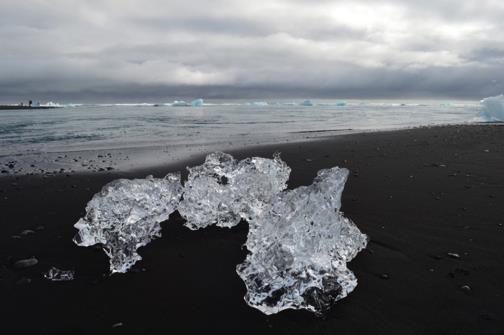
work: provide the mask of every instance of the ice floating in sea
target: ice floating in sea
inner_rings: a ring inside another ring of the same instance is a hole
[[[502,95],[491,97],[486,98],[481,100],[482,110],[480,115],[485,121],[490,122],[504,122],[504,95],[500,94]]]
[[[190,104],[189,103],[185,101],[181,101],[175,100],[171,105],[171,106],[176,107],[188,107],[192,105]]]
[[[238,224],[241,219],[247,219],[261,212],[274,196],[286,188],[286,183],[290,174],[290,168],[280,158],[279,154],[275,154],[274,159],[268,159],[255,157],[237,161],[230,155],[223,153],[217,152],[207,156],[204,164],[192,168],[188,168],[189,172],[188,180],[185,184],[183,199],[178,208],[180,214],[187,220],[186,226],[194,230],[214,224],[221,227],[232,227]]]
[[[252,102],[247,102],[246,105],[254,106],[265,107],[263,106],[268,106],[269,104],[268,102],[262,101],[256,101]]]
[[[140,257],[136,250],[161,234],[159,223],[167,219],[172,212],[177,209],[190,229],[199,229],[215,224],[222,227],[233,227],[243,219],[249,222],[249,232],[246,244],[249,253],[245,261],[237,267],[237,273],[243,280],[247,288],[245,299],[249,305],[269,315],[287,309],[304,309],[320,314],[325,312],[337,301],[347,296],[357,286],[357,279],[346,265],[367,245],[367,238],[341,211],[341,196],[349,173],[347,169],[336,167],[319,171],[312,185],[299,187],[293,190],[285,190],[291,170],[277,153],[272,159],[254,157],[238,161],[228,154],[217,152],[207,156],[204,164],[189,169],[188,180],[182,189],[179,175],[169,175],[164,179],[148,178],[144,180],[118,180],[107,185],[88,203],[86,216],[74,226],[80,230],[74,240],[78,245],[85,246],[101,243],[109,257],[112,272],[126,272]]]
[[[200,98],[199,98],[197,99],[196,99],[191,102],[191,106],[194,107],[200,107],[204,105],[204,100]]]
[[[182,186],[180,182],[180,174],[168,174],[165,178],[159,179],[151,177],[132,180],[120,179],[105,185],[99,193],[95,194],[91,201],[87,204],[86,215],[73,226],[79,230],[73,241],[80,246],[89,246],[97,244],[102,244],[104,250],[110,259],[110,271],[124,273],[142,257],[136,252],[139,247],[147,245],[152,239],[161,236],[161,230],[160,223],[168,219],[169,215],[177,208],[182,192]]]
[[[338,101],[334,103],[322,103],[318,104],[319,106],[324,107],[344,107],[348,104],[344,101]]]
[[[70,281],[74,280],[75,273],[71,270],[62,270],[55,267],[51,267],[44,275],[44,279],[45,278],[51,281]]]
[[[304,101],[299,105],[304,106],[314,106],[313,102],[310,100],[306,100]]]
[[[51,101],[47,102],[39,105],[42,107],[62,107],[64,106],[59,103],[57,103]]]
[[[357,280],[346,264],[354,258],[358,252],[366,247],[367,237],[359,231],[355,224],[340,212],[341,196],[348,174],[348,169],[334,168],[320,171],[312,185],[283,192],[275,197],[264,212],[254,218],[249,224],[249,233],[246,245],[250,253],[244,262],[237,266],[237,272],[246,284],[247,292],[245,299],[249,305],[258,309],[267,314],[273,314],[286,309],[304,309],[317,313],[322,313],[329,309],[336,301],[345,297],[357,286]]]

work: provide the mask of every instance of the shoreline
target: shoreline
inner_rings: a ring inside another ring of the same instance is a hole
[[[113,170],[122,173],[152,168],[159,168],[164,166],[194,159],[215,151],[235,152],[252,150],[256,148],[310,142],[326,141],[348,136],[358,136],[362,134],[370,134],[391,133],[419,129],[474,126],[504,126],[504,123],[484,123],[468,123],[437,125],[428,125],[416,127],[381,129],[355,129],[321,130],[295,132],[288,136],[266,140],[252,139],[240,143],[224,142],[183,144],[147,144],[139,146],[125,146],[97,148],[93,149],[89,148],[34,152],[30,153],[6,154],[0,155],[0,178],[7,176],[68,174],[101,172]]]
[[[417,334],[498,334],[504,327],[504,269],[501,264],[504,254],[504,210],[501,205],[504,194],[504,126],[487,124],[414,128],[405,130],[344,135],[311,141],[225,150],[239,160],[251,156],[271,157],[276,150],[292,169],[289,188],[310,184],[318,170],[335,166],[346,167],[351,171],[342,199],[342,209],[370,239],[369,247],[348,264],[360,282],[354,292],[336,304],[323,319],[303,311],[286,311],[269,317],[247,306],[243,300],[246,289],[234,270],[247,254],[242,248],[248,229],[244,223],[233,229],[211,228],[193,232],[182,226],[183,220],[176,214],[163,224],[163,236],[139,251],[143,258],[129,274],[108,276],[108,259],[100,249],[76,247],[71,240],[76,231],[72,226],[83,213],[86,204],[106,183],[118,178],[142,178],[151,174],[159,178],[170,172],[180,171],[186,176],[185,166],[201,165],[203,153],[186,160],[133,170],[25,176],[9,175],[0,178],[0,291],[2,295],[5,333],[34,334],[76,333],[81,334],[124,333],[200,333],[210,332],[252,334]],[[76,270],[76,280],[64,283],[49,282],[40,275],[52,266]],[[14,261],[33,256],[40,260],[37,265],[24,269],[13,268]]]
[[[63,107],[51,106],[27,106],[7,105],[0,105],[0,111],[3,110],[41,110],[50,109],[61,108]]]

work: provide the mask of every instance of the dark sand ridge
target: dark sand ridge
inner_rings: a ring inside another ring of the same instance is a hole
[[[248,228],[244,223],[233,229],[211,228],[194,232],[182,227],[182,220],[175,215],[163,225],[163,237],[139,251],[143,258],[132,273],[107,277],[108,259],[100,249],[76,247],[71,240],[76,230],[72,226],[83,213],[87,201],[107,182],[120,177],[143,177],[149,174],[157,176],[201,163],[202,159],[154,169],[122,173],[107,172],[42,178],[36,176],[0,177],[0,260],[1,334],[93,334],[110,333],[133,334],[271,334],[502,334],[504,329],[504,206],[504,126],[450,126],[368,134],[345,135],[319,141],[253,148],[231,153],[238,159],[254,155],[268,157],[277,149],[292,168],[290,187],[310,184],[318,169],[336,166],[348,167],[352,173],[343,196],[343,210],[371,239],[370,246],[349,264],[360,283],[353,293],[339,303],[322,319],[304,311],[287,311],[267,317],[243,302],[245,287],[235,272],[235,266],[244,259],[246,251],[242,249]],[[51,266],[77,270],[77,279],[67,283],[52,283],[40,277]],[[37,257],[40,264],[21,270],[13,268],[13,261],[31,256]],[[17,239],[11,237],[27,229],[35,232]],[[27,285],[22,278],[32,278]]]
[[[60,107],[52,106],[35,106],[21,105],[23,106],[17,105],[0,105],[0,110],[24,110],[31,109],[35,110],[52,109],[58,108]]]

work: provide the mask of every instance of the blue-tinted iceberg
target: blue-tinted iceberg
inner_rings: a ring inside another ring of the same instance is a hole
[[[351,261],[367,245],[367,236],[361,233],[352,221],[344,216],[340,210],[341,204],[341,196],[348,174],[348,169],[334,168],[320,171],[312,185],[283,192],[274,197],[266,209],[258,213],[249,223],[249,232],[246,246],[250,252],[245,261],[237,267],[238,274],[244,281],[247,288],[245,299],[249,305],[258,309],[266,314],[273,314],[286,309],[304,309],[320,314],[325,312],[338,300],[347,296],[357,286],[357,279],[347,267],[347,262]]]
[[[185,184],[183,199],[179,205],[178,211],[186,220],[186,226],[191,229],[199,229],[215,224],[221,227],[232,227],[238,224],[242,218],[247,220],[251,217],[260,213],[273,197],[286,188],[286,184],[291,170],[280,158],[279,154],[275,154],[273,159],[254,157],[238,161],[228,154],[217,152],[207,156],[204,164],[188,169],[189,173],[188,180]]]
[[[313,106],[314,106],[313,102],[310,100],[305,100],[299,105],[304,106],[308,106],[306,107]]]
[[[204,100],[200,98],[199,98],[197,99],[196,99],[191,102],[191,106],[194,107],[202,107],[204,104]]]
[[[180,174],[169,174],[164,178],[159,179],[151,177],[133,180],[121,179],[112,182],[104,186],[100,192],[94,195],[91,201],[87,204],[86,215],[73,226],[79,230],[73,241],[80,246],[89,246],[101,243],[103,249],[110,259],[110,271],[124,273],[134,264],[141,259],[137,249],[150,243],[152,239],[161,236],[161,230],[160,223],[167,220],[172,212],[176,210],[182,194],[182,186],[180,182]]]
[[[480,113],[480,117],[482,117],[485,121],[490,122],[504,122],[504,95],[500,94],[502,95],[491,97],[486,98],[481,100],[482,110]]]

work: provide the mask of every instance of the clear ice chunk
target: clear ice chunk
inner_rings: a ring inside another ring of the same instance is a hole
[[[51,267],[44,275],[45,278],[51,281],[70,281],[74,280],[75,273],[71,270],[62,270],[55,267]]]
[[[347,169],[336,167],[319,171],[312,185],[299,187],[293,190],[285,190],[291,170],[277,153],[272,159],[254,157],[238,161],[228,154],[217,152],[207,156],[203,165],[189,168],[188,180],[182,188],[179,175],[168,175],[163,179],[152,178],[131,180],[118,180],[108,184],[88,203],[85,216],[74,225],[79,231],[73,241],[84,247],[100,243],[110,259],[111,272],[126,272],[140,257],[136,250],[161,234],[160,222],[167,220],[170,214],[177,209],[190,229],[199,229],[215,224],[221,227],[233,227],[243,219],[249,222],[249,231],[246,246],[249,252],[244,262],[236,267],[237,273],[244,280],[247,290],[245,299],[249,305],[267,314],[274,314],[286,309],[305,309],[321,315],[337,301],[347,296],[357,286],[357,279],[346,266],[367,244],[367,236],[361,233],[354,223],[341,212],[341,196],[349,173]]]
[[[150,243],[152,239],[161,236],[161,230],[160,223],[167,220],[172,212],[176,210],[182,194],[182,186],[180,180],[180,174],[169,174],[164,178],[154,178],[150,176],[145,179],[136,179],[132,180],[120,179],[105,185],[99,193],[95,194],[86,206],[86,215],[73,226],[79,230],[73,241],[80,246],[89,246],[101,243],[103,249],[110,259],[110,269],[113,273],[117,272],[124,273],[134,264],[141,259],[137,249]]]
[[[249,233],[246,245],[249,253],[244,263],[237,266],[237,272],[247,286],[246,302],[266,314],[273,314],[286,309],[304,309],[321,314],[327,310],[337,301],[347,296],[357,286],[357,279],[347,267],[347,263],[355,257],[358,252],[367,246],[367,236],[361,233],[351,220],[344,217],[341,211],[341,195],[348,176],[348,170],[336,167],[331,169],[320,170],[312,185],[283,192],[272,199],[267,209],[252,218],[249,224]]]
[[[220,152],[208,154],[203,165],[188,168],[189,173],[188,180],[185,184],[183,199],[179,205],[178,211],[186,220],[186,227],[195,230],[215,224],[221,227],[232,227],[238,224],[241,219],[250,220],[250,218],[261,213],[275,195],[284,190],[291,171],[285,162],[281,160],[279,154],[275,154],[273,159],[255,157],[237,161],[231,155]]]
[[[504,122],[504,95],[500,94],[502,95],[491,97],[486,98],[481,101],[482,109],[480,113],[480,117],[485,121],[490,122]]]

